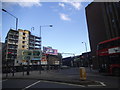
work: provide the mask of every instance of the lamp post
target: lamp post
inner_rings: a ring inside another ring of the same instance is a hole
[[[13,15],[4,9],[1,10],[7,13],[16,19],[16,29],[17,31],[18,23],[18,18]]]
[[[85,47],[87,56],[87,60],[88,60],[87,48],[87,46],[86,42],[81,42],[85,44]],[[87,61],[87,62],[88,62],[89,61]]]
[[[41,31],[42,29],[41,28],[44,27],[53,27],[53,25],[42,25],[44,26],[40,26],[40,40],[41,41],[40,48],[41,52],[40,50],[41,54],[41,58],[42,60],[42,42]],[[41,67],[40,69],[40,75],[41,73]],[[40,61],[40,67],[41,65],[41,60]]]
[[[87,56],[87,60],[89,68],[90,68],[89,61],[88,57],[87,46],[86,42],[81,42],[85,44],[86,52]]]
[[[17,32],[18,22],[18,18],[13,15],[6,10],[4,9],[1,10],[7,13],[16,19],[16,30]],[[13,62],[13,74],[12,74],[14,77],[14,63],[15,59]],[[15,58],[15,50],[14,52],[14,60]],[[15,44],[16,46],[16,41]]]
[[[81,42],[85,44],[86,52],[87,54],[87,46],[86,42]]]

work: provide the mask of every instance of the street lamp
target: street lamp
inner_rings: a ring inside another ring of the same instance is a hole
[[[16,29],[17,31],[18,23],[18,18],[13,15],[4,9],[1,10],[7,13],[16,19]]]
[[[85,44],[86,51],[87,57],[87,61],[88,59],[87,63],[88,62],[89,69],[90,68],[89,61],[88,57],[87,46],[86,42],[81,42]]]
[[[42,59],[42,37],[41,37],[41,29],[42,27],[53,27],[53,25],[43,25],[43,26],[40,26],[40,41],[41,41],[40,48],[41,51],[40,51],[41,52],[41,59]],[[40,66],[41,66],[41,60],[40,60]],[[40,70],[40,74],[41,74],[41,70]],[[41,69],[41,68],[40,69]]]
[[[17,32],[18,22],[18,18],[13,15],[6,10],[4,9],[1,10],[7,13],[16,19],[16,30]],[[14,75],[14,61],[13,62],[13,77]],[[15,60],[15,50],[14,52],[14,58]],[[16,41],[15,44],[16,46]]]
[[[86,42],[81,42],[85,44],[86,52],[87,54],[87,46]]]

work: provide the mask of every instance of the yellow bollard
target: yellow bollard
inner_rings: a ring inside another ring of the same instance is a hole
[[[80,80],[86,80],[86,71],[84,67],[80,67]]]

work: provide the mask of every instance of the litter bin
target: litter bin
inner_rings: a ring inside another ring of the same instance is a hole
[[[80,67],[80,80],[86,80],[86,71],[84,67]]]

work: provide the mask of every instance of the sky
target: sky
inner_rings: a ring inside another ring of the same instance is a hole
[[[85,52],[86,52],[85,45],[85,43],[87,44],[87,51],[90,51],[90,47],[88,34],[87,21],[86,23],[85,7],[91,2],[65,2],[68,0],[64,0],[64,2],[41,2],[38,0],[34,0],[34,2],[31,1],[33,0],[26,0],[31,2],[22,2],[14,2],[14,0],[10,1],[12,2],[2,2],[2,8],[3,8],[13,15],[18,18],[18,29],[28,30],[32,32],[33,35],[39,36],[40,34],[40,26],[49,25],[53,25],[53,27],[43,27],[41,28],[42,32],[42,46],[46,46],[44,47],[50,46],[54,49],[57,49],[59,53],[73,53],[76,55],[80,55]],[[6,41],[5,40],[6,35],[10,28],[15,29],[15,18],[6,13],[1,10],[0,12],[2,12],[2,42]],[[67,57],[72,56],[72,54],[63,54],[63,57]],[[34,30],[30,28],[34,27]],[[86,42],[84,43],[81,42]]]

